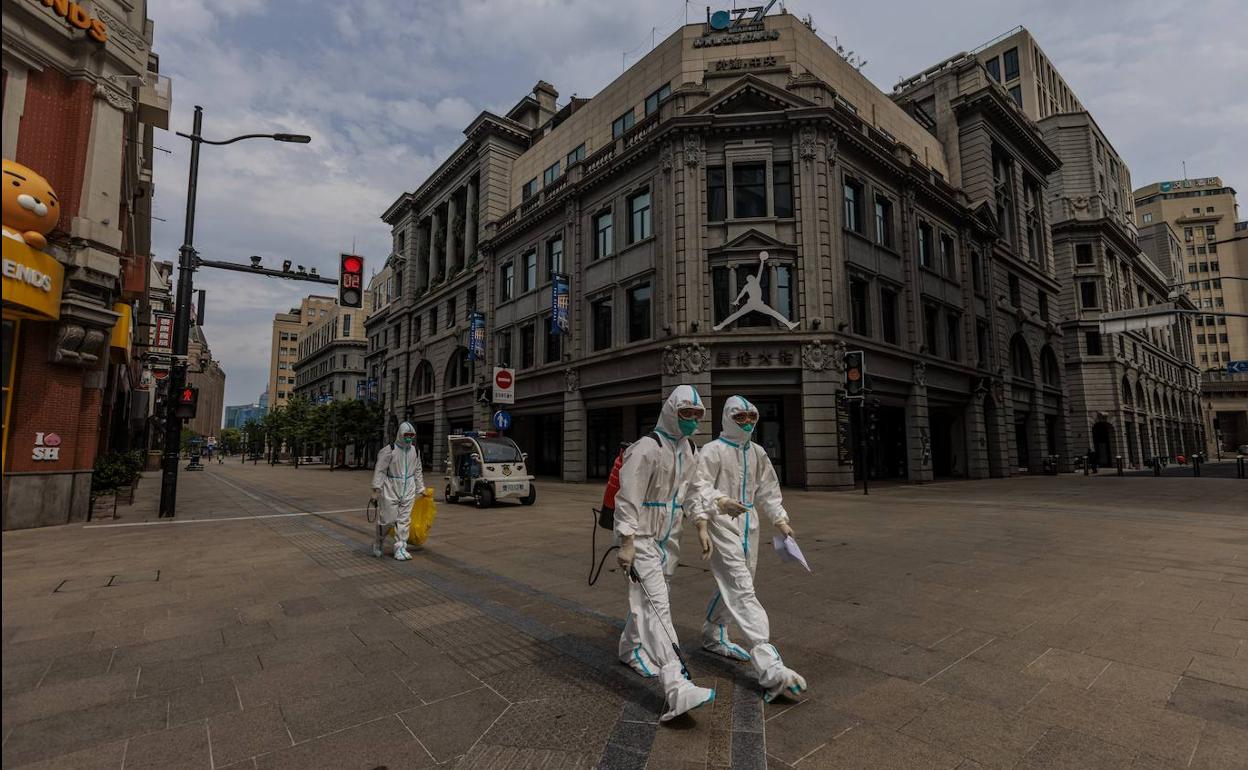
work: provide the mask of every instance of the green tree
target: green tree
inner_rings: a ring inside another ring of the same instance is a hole
[[[293,455],[295,467],[298,468],[298,460],[313,429],[312,405],[306,398],[299,396],[293,396],[282,411],[282,416],[280,427],[280,434]]]
[[[190,443],[193,438],[199,437],[199,434],[188,427],[184,426],[181,431],[180,438],[180,447],[182,452],[188,452],[190,448]]]
[[[243,440],[242,432],[236,428],[226,428],[221,431],[219,439],[220,449],[228,454],[232,454],[237,451],[242,446]]]

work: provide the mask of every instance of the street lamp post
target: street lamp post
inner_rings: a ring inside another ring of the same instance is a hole
[[[176,509],[177,480],[182,419],[177,416],[173,407],[179,393],[186,383],[190,315],[193,293],[193,274],[199,263],[193,244],[200,144],[225,145],[249,138],[268,138],[276,141],[305,144],[311,141],[310,136],[284,133],[264,134],[248,134],[221,141],[206,140],[201,135],[203,108],[197,105],[195,109],[191,134],[177,133],[191,142],[191,147],[184,232],[184,241],[179,252],[179,267],[173,335],[173,360],[169,379],[170,397],[165,419],[165,443],[162,464],[161,494],[159,512],[160,517],[174,517]]]

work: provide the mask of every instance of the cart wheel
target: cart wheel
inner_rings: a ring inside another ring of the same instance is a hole
[[[536,502],[536,485],[531,483],[530,485],[530,489],[527,495],[520,499],[521,505],[530,506]]]
[[[451,486],[448,484],[445,489],[444,496],[445,501],[450,504],[454,504],[458,502],[458,496],[453,494],[452,495]]]
[[[477,508],[488,508],[493,506],[495,502],[495,494],[492,485],[484,482],[477,487],[475,500]]]

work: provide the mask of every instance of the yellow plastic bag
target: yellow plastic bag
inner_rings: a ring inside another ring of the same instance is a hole
[[[434,492],[433,488],[426,488],[425,494],[417,497],[412,509],[408,540],[408,545],[421,546],[425,542],[436,516],[436,506],[433,496]],[[392,525],[387,532],[387,536],[395,536],[395,529]]]

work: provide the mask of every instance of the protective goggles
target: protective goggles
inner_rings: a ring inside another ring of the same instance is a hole
[[[740,425],[757,423],[759,416],[757,412],[744,411],[734,414],[732,418],[735,423]]]
[[[704,413],[703,409],[699,407],[690,407],[679,409],[677,412],[678,418],[684,420],[701,419]]]

